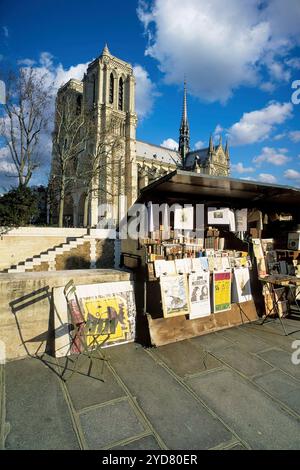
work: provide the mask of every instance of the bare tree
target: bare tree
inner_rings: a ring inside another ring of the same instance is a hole
[[[83,225],[87,227],[88,221],[88,211],[89,205],[93,196],[98,197],[101,193],[105,194],[105,199],[111,199],[121,193],[126,191],[125,184],[121,186],[121,180],[126,178],[122,167],[125,158],[124,139],[120,133],[120,123],[118,119],[111,118],[106,124],[105,130],[100,130],[96,123],[95,119],[90,115],[86,117],[86,131],[87,143],[84,156],[79,167],[78,182],[84,185],[86,195],[84,205],[84,210]]]
[[[58,197],[58,223],[59,227],[63,227],[63,219],[65,199],[76,183],[77,179],[78,159],[80,154],[84,151],[87,137],[84,131],[84,118],[83,113],[77,111],[76,102],[72,93],[67,93],[63,94],[58,94],[56,102],[56,109],[55,126],[53,134],[53,156],[51,172],[51,177],[50,185],[52,189],[52,198]]]
[[[16,171],[19,187],[26,187],[31,179],[33,172],[37,169],[40,164],[40,149],[39,144],[41,132],[46,128],[48,119],[47,112],[50,108],[51,96],[51,85],[46,87],[43,77],[33,68],[27,67],[25,68],[20,68],[17,75],[9,73],[6,82],[7,97],[4,107],[6,114],[1,120],[1,134],[5,142],[8,147],[11,158]]]

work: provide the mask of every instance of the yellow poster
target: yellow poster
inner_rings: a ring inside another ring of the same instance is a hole
[[[110,330],[109,322],[114,320],[114,332],[110,334],[107,343],[126,340],[129,332],[127,304],[126,299],[117,295],[115,296],[106,297],[90,300],[85,300],[84,298],[82,302],[84,309],[85,320],[89,320],[89,324],[93,327],[93,319],[95,319],[94,326],[95,324],[94,330],[91,328],[91,335],[90,344],[93,340],[93,335],[100,334],[98,340],[103,341],[107,336]]]
[[[216,272],[213,274],[214,286],[214,313],[229,310],[231,309],[231,272]]]

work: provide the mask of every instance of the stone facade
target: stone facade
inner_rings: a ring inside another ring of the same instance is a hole
[[[137,116],[135,110],[135,81],[131,65],[113,56],[106,45],[100,56],[89,64],[82,82],[72,79],[59,89],[57,97],[55,135],[58,127],[58,104],[67,98],[71,98],[74,115],[83,114],[85,123],[81,132],[88,134],[87,123],[93,123],[93,132],[83,147],[76,164],[80,175],[85,173],[79,169],[94,161],[93,157],[101,147],[99,160],[90,183],[83,178],[75,178],[70,191],[65,194],[64,217],[71,226],[95,226],[98,221],[98,204],[111,204],[110,217],[117,222],[119,215],[119,195],[126,195],[128,208],[134,203],[141,189],[160,177],[178,168],[210,175],[229,176],[230,163],[228,145],[223,149],[222,142],[215,148],[211,137],[209,148],[190,152],[190,134],[187,113],[186,83],[184,87],[183,109],[180,130],[178,151],[136,140]],[[59,178],[57,174],[57,153],[53,144],[52,166],[50,182],[53,186]],[[61,145],[68,141],[69,137],[62,134]],[[71,164],[70,176],[72,181],[73,166]]]

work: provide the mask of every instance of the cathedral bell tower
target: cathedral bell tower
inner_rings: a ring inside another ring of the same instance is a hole
[[[113,205],[114,209],[111,215],[114,220],[118,221],[119,195],[126,195],[128,208],[135,202],[137,195],[136,141],[136,134],[137,116],[135,112],[135,81],[132,66],[124,61],[112,56],[106,43],[100,57],[91,62],[83,79],[84,87],[84,98],[85,108],[89,114],[93,116],[96,130],[93,145],[103,147],[101,158],[103,159],[99,173],[95,179],[95,187],[99,186],[99,191],[94,190],[91,205],[91,225],[96,225],[98,216],[98,205],[102,203],[108,203]]]
[[[187,99],[186,84],[186,80],[184,80],[184,89],[183,106],[181,123],[179,131],[180,132],[179,137],[179,148],[178,148],[181,159],[182,167],[186,166],[185,165],[186,156],[190,149],[190,138],[189,125],[187,115]]]

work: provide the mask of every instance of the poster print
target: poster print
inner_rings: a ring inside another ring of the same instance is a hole
[[[181,315],[186,315],[190,313],[189,301],[188,296],[187,280],[186,275],[173,275],[171,276],[164,276],[160,277],[160,283],[162,302],[163,310],[163,314],[165,318]]]
[[[168,274],[166,275],[171,275],[176,274],[176,269],[175,262],[173,261],[160,260],[156,260],[154,261],[155,273],[156,277],[158,278],[163,275]]]
[[[192,205],[186,205],[183,207],[182,207],[178,205],[175,206],[174,217],[174,229],[179,230],[193,230],[194,222],[194,209]]]
[[[175,263],[176,269],[177,274],[187,274],[191,272],[191,259],[185,258],[181,259],[175,259]]]
[[[106,339],[105,347],[106,346],[134,341],[135,337],[135,321],[136,311],[133,287],[133,283],[129,281],[122,281],[117,282],[76,286],[76,291],[80,309],[80,314],[83,315],[85,321],[89,321],[91,328],[90,332],[96,336],[99,343]],[[79,309],[73,298],[66,299],[63,292],[64,287],[54,288],[55,324],[55,349],[56,357],[61,357],[69,354],[81,352],[82,347],[82,343],[78,337],[71,341],[70,328]],[[107,340],[108,332],[106,328],[109,324],[109,319],[114,319],[114,331],[110,331],[109,337]],[[93,341],[91,336],[90,342]]]
[[[213,272],[213,288],[214,310],[214,314],[222,311],[231,310],[231,272]]]
[[[211,313],[210,299],[209,280],[210,275],[209,272],[203,272],[193,273],[189,276],[189,283],[190,305],[190,309],[191,309],[189,318],[193,319],[210,315]]]
[[[233,287],[232,291],[233,297],[232,301],[235,302],[240,303],[252,300],[249,268],[240,268],[238,269],[234,269],[233,282]]]
[[[193,258],[191,259],[192,263],[192,271],[199,272],[203,271],[207,271],[209,270],[208,259],[207,257],[200,257],[198,258]]]

